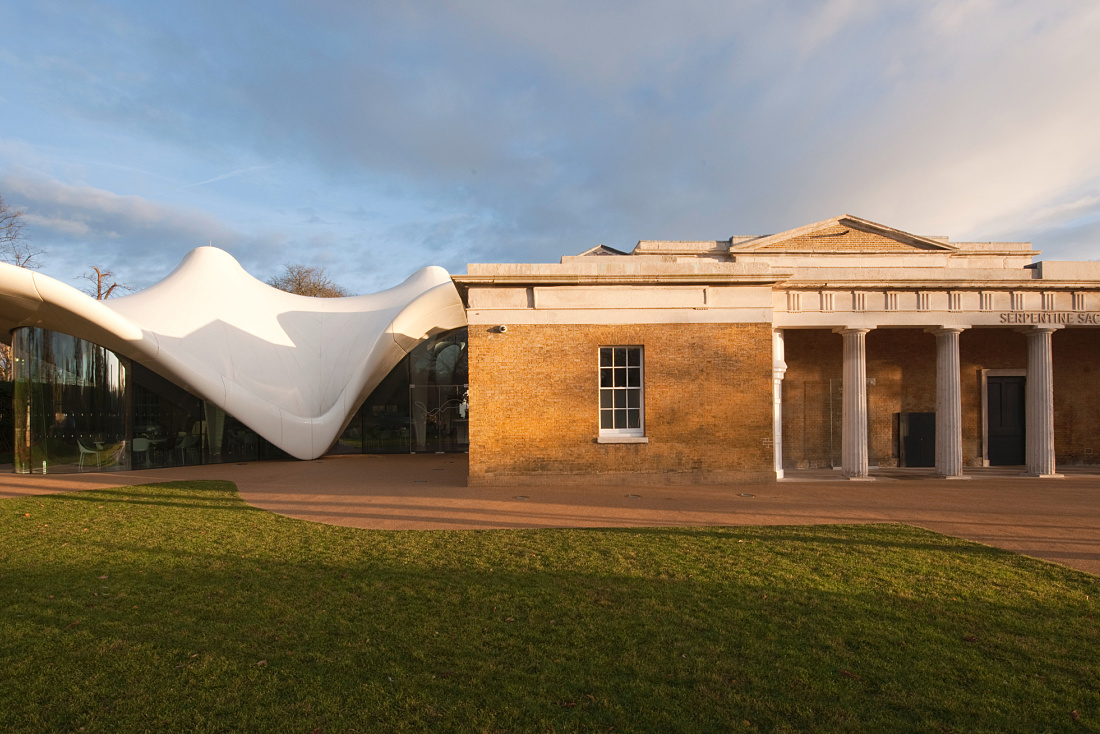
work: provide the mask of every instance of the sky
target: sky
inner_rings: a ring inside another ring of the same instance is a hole
[[[150,3],[38,0],[0,3],[0,197],[25,212],[25,233],[43,254],[41,271],[79,288],[78,275],[98,265],[138,290],[166,276],[192,248],[211,243],[232,253],[250,273],[265,281],[288,263],[322,266],[353,294],[380,291],[430,263],[460,274],[469,262],[553,262],[601,243],[628,251],[640,239],[719,240],[735,235],[775,233],[846,213],[910,232],[962,241],[1031,241],[1046,259],[1100,259],[1100,4],[1090,0],[1060,2],[856,0],[577,1],[354,2],[337,0]]]

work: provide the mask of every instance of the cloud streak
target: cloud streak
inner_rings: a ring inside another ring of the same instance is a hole
[[[345,274],[353,291],[385,286],[380,280],[434,261],[460,270],[463,260],[553,260],[601,242],[628,249],[639,238],[710,238],[773,232],[848,212],[912,231],[961,239],[1056,238],[1048,254],[1082,250],[1067,238],[1094,236],[1078,225],[1100,216],[1100,137],[1093,131],[1100,112],[1100,10],[1088,1],[1051,6],[995,0],[948,2],[837,0],[814,5],[765,1],[668,3],[640,0],[628,10],[585,2],[367,4],[335,1],[255,7],[206,3],[140,9],[93,2],[72,13],[22,7],[15,15],[16,48],[0,58],[0,71],[14,82],[1,111],[20,110],[0,163],[34,162],[54,188],[35,193],[35,226],[60,243],[63,237],[117,247],[136,262],[150,258],[148,241],[164,242],[175,255],[187,242],[226,241],[246,265],[273,268],[290,258],[319,262]],[[87,163],[89,150],[111,165]],[[48,39],[26,29],[53,28]]]
[[[274,165],[262,165],[258,166],[251,166],[222,174],[208,179],[183,186],[183,189],[195,188],[253,173],[271,169]]]

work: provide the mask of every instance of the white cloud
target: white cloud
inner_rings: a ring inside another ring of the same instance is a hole
[[[236,236],[214,218],[200,211],[166,205],[134,195],[123,195],[90,186],[75,186],[52,179],[8,176],[0,180],[0,189],[4,190],[12,201],[18,201],[25,209],[28,222],[63,235],[78,235],[87,241],[101,238],[133,241],[135,245],[148,247],[166,243],[176,244],[189,242],[196,246],[213,239],[233,240]]]
[[[39,128],[59,127],[66,143],[49,152],[29,122],[4,134],[34,141],[35,169],[34,227],[61,242],[114,243],[126,257],[153,267],[149,249],[181,252],[210,240],[230,246],[252,270],[291,259],[343,263],[348,277],[373,278],[364,266],[403,273],[432,258],[450,265],[463,257],[550,260],[601,242],[626,248],[639,238],[704,238],[772,232],[847,212],[922,233],[985,239],[1057,232],[1060,239],[1093,230],[1062,226],[1100,212],[1100,138],[1093,129],[1100,116],[1100,11],[1091,1],[1048,4],[993,0],[875,2],[867,0],[717,2],[644,0],[623,4],[564,1],[368,4],[335,1],[282,6],[259,22],[248,3],[213,10],[200,3],[169,15],[151,6],[138,12],[102,14],[89,5],[75,21],[62,12],[22,29],[51,27],[49,39],[0,60],[19,60],[5,109],[38,110]],[[74,162],[82,151],[104,160]],[[344,217],[353,205],[371,214]],[[52,178],[90,186],[41,183]]]
[[[135,195],[122,195],[95,187],[74,185],[42,176],[35,177],[11,175],[0,178],[0,187],[7,199],[24,209],[27,226],[24,231],[34,244],[45,249],[44,271],[63,280],[75,278],[93,265],[111,268],[124,281],[143,288],[166,275],[189,250],[212,241],[230,249],[241,240],[240,235],[211,216],[199,210],[163,204]]]

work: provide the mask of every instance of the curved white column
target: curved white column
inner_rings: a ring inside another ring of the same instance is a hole
[[[1046,478],[1062,478],[1056,471],[1053,419],[1054,415],[1053,402],[1052,335],[1058,327],[1039,326],[1024,331],[1027,341],[1026,418],[1026,444],[1027,476]]]
[[[784,478],[782,436],[782,383],[786,371],[784,334],[782,330],[773,330],[773,443],[774,469],[777,479]]]
[[[214,247],[200,247],[189,253],[179,267],[161,281],[133,295],[101,302],[40,273],[0,263],[0,331],[29,326],[57,331],[96,343],[141,364],[239,419],[264,438],[299,459],[312,459],[324,454],[340,434],[359,405],[401,359],[427,335],[467,325],[463,304],[447,271],[437,267],[425,268],[390,290],[361,296],[329,299],[303,297],[282,292],[252,277],[227,253]]]
[[[865,338],[870,328],[846,328],[837,330],[843,337],[843,383],[842,426],[842,473],[847,479],[869,480],[868,427],[868,415]]]
[[[936,434],[935,443],[936,471],[938,476],[951,479],[969,479],[963,473],[961,387],[959,340],[963,327],[946,327],[932,331],[936,337],[937,351],[936,392]]]

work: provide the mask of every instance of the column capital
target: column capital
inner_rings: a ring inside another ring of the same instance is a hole
[[[926,332],[934,335],[954,333],[960,333],[971,328],[969,325],[942,325],[938,326],[928,327],[923,330]]]
[[[853,333],[863,333],[865,334],[874,329],[876,327],[858,326],[841,326],[832,328],[833,333],[841,334],[841,335]]]
[[[1018,329],[1016,330],[1025,335],[1039,333],[1052,333],[1066,327],[1062,324],[1042,324],[1040,325],[1033,325]]]

